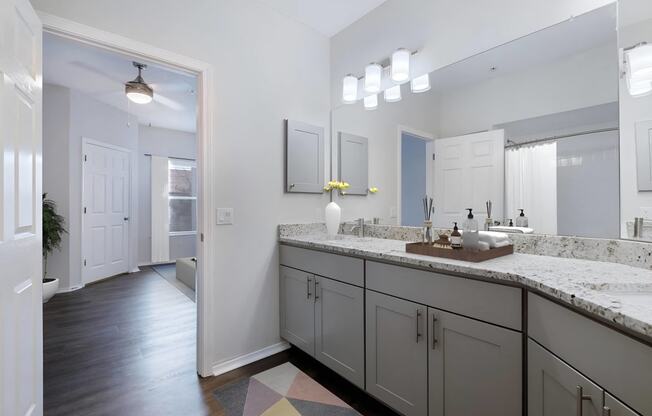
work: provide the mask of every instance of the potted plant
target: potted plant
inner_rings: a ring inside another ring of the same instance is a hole
[[[44,269],[43,288],[43,303],[45,303],[57,292],[59,285],[59,278],[51,278],[47,276],[47,265],[48,255],[56,249],[60,251],[61,242],[63,234],[68,232],[64,229],[65,223],[64,217],[58,214],[55,201],[47,199],[47,193],[42,194],[42,208],[43,248]]]

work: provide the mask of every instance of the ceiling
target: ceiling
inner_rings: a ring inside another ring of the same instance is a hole
[[[157,66],[145,61],[139,61],[148,64],[148,68],[143,71],[143,78],[154,90],[154,100],[147,104],[141,105],[133,103],[127,99],[124,90],[124,83],[137,77],[137,69],[132,66],[133,59],[127,56],[80,43],[44,32],[43,45],[43,62],[44,82],[64,86],[81,92],[94,99],[127,112],[137,117],[140,124],[190,132],[196,132],[196,77]]]
[[[386,1],[387,0],[258,0],[281,13],[308,26],[329,37],[333,36]]]

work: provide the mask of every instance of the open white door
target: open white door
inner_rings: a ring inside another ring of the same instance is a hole
[[[41,134],[42,100],[42,26],[28,0],[2,0],[0,4],[0,151],[3,155],[0,159],[0,392],[0,415],[39,415],[43,414],[42,327],[42,207],[41,203],[42,181],[42,138]]]
[[[83,162],[83,228],[82,243],[83,265],[82,281],[86,284],[129,271],[129,248],[130,166],[130,154],[128,150],[107,144],[84,139],[83,146],[84,157]]]
[[[448,229],[452,228],[454,222],[461,223],[466,216],[465,208],[472,208],[475,216],[481,227],[487,215],[485,201],[492,200],[492,217],[499,219],[503,216],[504,192],[504,129],[435,140],[434,183],[435,212],[433,222],[434,226]]]

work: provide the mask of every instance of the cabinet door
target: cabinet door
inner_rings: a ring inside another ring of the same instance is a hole
[[[421,305],[367,290],[366,295],[366,388],[367,392],[406,416],[427,414],[427,341],[425,333],[426,307]]]
[[[602,414],[602,406],[603,390],[562,361],[530,339],[528,345],[528,416],[576,416],[580,414],[584,416],[598,416]]]
[[[637,416],[638,414],[608,393],[605,393],[605,400],[603,412],[603,416]]]
[[[294,345],[311,355],[314,355],[314,276],[308,273],[281,266],[280,269],[280,289],[281,293],[280,302],[280,308],[281,336]]]
[[[315,277],[315,318],[316,358],[321,362],[360,388],[364,388],[364,289],[323,277]]]
[[[477,414],[509,416],[522,415],[522,334],[517,332],[438,310],[429,308],[428,314],[429,362],[429,416],[461,416]]]
[[[286,133],[287,137],[286,146],[286,192],[309,193],[323,193],[324,179],[324,128],[292,120],[287,120],[286,125]]]

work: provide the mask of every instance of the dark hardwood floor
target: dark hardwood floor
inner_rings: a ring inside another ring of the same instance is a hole
[[[196,316],[195,304],[153,270],[145,269],[138,273],[120,276],[97,283],[75,292],[57,295],[44,306],[44,395],[46,415],[122,415],[155,416],[224,415],[223,410],[211,394],[216,388],[241,378],[250,376],[289,361],[364,415],[393,415],[395,414],[312,358],[294,348],[217,377],[199,378],[195,371],[196,348],[195,344]]]

